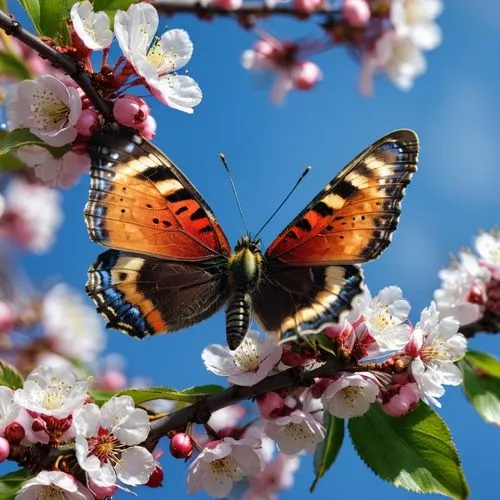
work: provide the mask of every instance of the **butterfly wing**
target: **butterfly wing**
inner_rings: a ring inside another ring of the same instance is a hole
[[[87,291],[96,305],[99,312],[106,318],[107,326],[120,330],[132,336],[141,338],[161,332],[171,332],[182,329],[199,322],[213,314],[222,307],[228,297],[228,289],[226,283],[227,263],[225,259],[215,259],[211,262],[196,263],[170,262],[158,258],[142,256],[128,252],[109,250],[100,255],[88,272]]]
[[[345,167],[282,232],[266,251],[266,258],[272,262],[293,265],[350,264],[367,262],[378,257],[390,242],[391,236],[397,225],[400,212],[400,202],[404,195],[404,190],[417,168],[418,148],[418,137],[413,131],[403,129],[391,133],[382,138],[366,149]]]
[[[342,312],[350,309],[352,298],[361,291],[362,274],[356,265],[377,258],[390,242],[391,236],[397,225],[404,190],[416,169],[418,153],[418,139],[415,133],[409,130],[398,130],[385,136],[366,149],[345,167],[281,233],[267,250],[264,259],[266,271],[253,305],[257,317],[265,329],[278,332],[282,339],[292,338],[299,333],[314,333],[328,324],[337,322]]]
[[[106,129],[90,140],[89,149],[92,164],[89,200],[85,209],[85,219],[91,239],[105,246],[113,248],[171,260],[188,261],[200,261],[230,254],[230,248],[227,239],[208,206],[195,188],[170,159],[154,146],[129,129],[117,127]]]
[[[362,273],[359,267],[353,265],[341,266],[285,266],[273,267],[268,264],[264,268],[264,275],[252,301],[254,313],[261,326],[267,331],[277,332],[281,339],[292,339],[299,333],[310,333],[315,332],[331,323],[335,323],[343,311],[350,309],[353,298],[361,292],[362,278]]]

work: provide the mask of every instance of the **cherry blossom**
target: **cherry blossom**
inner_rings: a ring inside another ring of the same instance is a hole
[[[62,213],[60,207],[60,194],[44,186],[32,184],[21,180],[17,180],[10,183],[4,197],[4,208],[0,221],[0,228],[18,244],[36,253],[46,252],[53,244],[55,237],[55,233],[62,221]]]
[[[462,381],[462,374],[460,370],[454,363],[464,357],[467,347],[467,340],[458,330],[460,323],[452,317],[446,317],[439,321],[439,313],[436,308],[436,304],[432,302],[430,306],[422,311],[420,320],[416,325],[412,335],[412,339],[406,348],[406,353],[413,358],[410,367],[412,375],[418,385],[423,400],[439,407],[441,406],[437,399],[443,395],[445,391],[443,385],[459,385]]]
[[[86,362],[94,362],[99,354],[103,349],[105,344],[105,336],[98,316],[94,314],[92,309],[77,291],[64,284],[57,284],[44,297],[43,301],[42,318],[46,336],[54,350],[64,356]]]
[[[94,497],[87,488],[83,487],[73,476],[59,471],[41,471],[35,477],[24,482],[21,487],[19,492],[15,498],[17,500],[51,499],[72,500],[93,500]]]
[[[486,290],[487,284],[490,280],[490,273],[486,267],[480,265],[477,257],[466,251],[461,251],[457,259],[453,259],[448,268],[443,269],[438,273],[441,280],[441,288],[434,292],[434,296],[438,309],[442,316],[452,316],[463,325],[469,324],[481,318],[484,312],[487,294]]]
[[[147,438],[150,428],[148,416],[146,411],[135,407],[132,398],[125,396],[113,397],[100,408],[94,404],[87,404],[74,415],[74,424],[76,431],[76,454],[79,465],[85,470],[93,482],[99,486],[114,486],[117,480],[125,484],[134,486],[147,483],[155,467],[155,460],[149,451],[141,446],[136,446]]]
[[[500,230],[499,229],[489,232],[482,232],[476,237],[475,244],[476,250],[483,261],[488,267],[495,269],[500,269]]]
[[[70,15],[73,28],[80,39],[88,49],[95,50],[101,50],[108,47],[112,43],[113,33],[110,29],[110,21],[108,15],[104,12],[100,12],[94,13],[93,6],[89,0],[75,3],[71,9]]]
[[[282,453],[289,455],[294,455],[304,450],[309,452],[313,451],[316,445],[324,439],[325,433],[324,427],[309,413],[298,409],[293,411],[288,415],[279,417],[273,420],[267,421],[265,429],[267,436],[274,440]]]
[[[34,134],[51,146],[63,146],[74,141],[77,135],[75,126],[82,111],[81,99],[77,89],[67,86],[52,75],[42,75],[33,80],[25,80],[19,83],[16,89],[16,97],[8,106],[8,115],[11,128],[27,127]]]
[[[235,404],[221,409],[213,412],[208,422],[211,428],[217,432],[224,428],[235,427],[238,423],[244,416],[246,413],[244,406],[239,404]]]
[[[153,94],[162,102],[172,108],[189,113],[193,113],[193,108],[201,102],[202,96],[201,90],[193,79],[185,75],[178,75],[176,72],[188,63],[193,51],[193,45],[186,31],[177,29],[167,31],[160,37],[155,39],[159,21],[158,13],[152,5],[145,3],[138,3],[130,6],[126,12],[118,10],[115,17],[115,35],[122,51],[139,76],[143,78]]]
[[[222,345],[214,344],[205,348],[202,353],[202,358],[208,370],[217,375],[229,377],[228,381],[233,384],[245,386],[253,385],[262,380],[272,371],[274,367],[280,360],[282,352],[282,347],[275,342],[273,336],[269,335],[265,336],[264,340],[260,339],[258,333],[254,331],[250,331],[238,348],[232,351]]]
[[[0,386],[0,434],[4,433],[6,427],[15,420],[19,413],[20,408],[14,400],[14,392],[9,388],[4,386]]]
[[[206,446],[190,466],[188,480],[188,492],[193,493],[204,489],[208,495],[214,498],[223,498],[228,496],[235,482],[242,480],[246,476],[254,476],[262,470],[262,459],[258,451],[261,445],[259,440],[248,438],[237,440],[228,437],[221,440],[211,442]]]
[[[58,418],[64,418],[69,416],[82,406],[87,395],[88,385],[88,380],[77,380],[73,372],[69,372],[65,369],[61,367],[40,366],[31,372],[25,381],[23,388],[19,389],[15,392],[14,399],[16,403],[26,409],[41,415],[50,416]]]
[[[293,456],[289,456],[281,453],[273,460],[266,463],[262,472],[255,476],[249,478],[249,483],[250,487],[243,496],[243,500],[273,500],[277,499],[276,493],[291,488],[294,483],[294,473],[298,470],[300,463],[299,457]]]
[[[342,373],[339,378],[330,384],[326,389],[322,397],[322,401],[325,408],[330,414],[339,418],[352,418],[361,416],[369,410],[371,404],[374,403],[379,392],[379,388],[374,377],[369,373],[360,374],[348,373]]]

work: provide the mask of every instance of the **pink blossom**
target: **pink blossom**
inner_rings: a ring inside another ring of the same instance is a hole
[[[410,383],[398,387],[397,391],[394,391],[389,400],[381,405],[382,410],[389,415],[396,417],[402,416],[408,413],[416,404],[420,399],[420,392],[416,383]]]
[[[3,437],[0,437],[0,463],[4,462],[8,457],[10,453],[10,444],[8,440]]]
[[[361,28],[365,26],[368,22],[370,20],[371,14],[370,8],[366,0],[344,0],[342,9],[342,13],[347,23],[351,26],[357,28]]]

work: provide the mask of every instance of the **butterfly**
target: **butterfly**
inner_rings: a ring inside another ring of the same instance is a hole
[[[243,341],[253,316],[266,332],[274,332],[278,339],[285,340],[309,333],[315,333],[328,324],[336,323],[343,312],[351,309],[351,300],[362,291],[362,273],[359,265],[378,257],[389,244],[400,215],[400,203],[406,187],[417,168],[418,138],[413,131],[404,129],[395,131],[381,138],[358,155],[319,193],[279,235],[263,254],[260,249],[260,242],[249,235],[240,238],[232,251],[227,239],[207,203],[193,185],[167,156],[152,144],[132,131],[115,125],[104,129],[90,140],[91,176],[89,200],[84,211],[90,239],[112,249],[101,254],[90,268],[86,289],[109,326],[139,338],[164,332],[173,332],[197,323],[214,314],[226,304],[226,330],[228,346],[233,350]]]

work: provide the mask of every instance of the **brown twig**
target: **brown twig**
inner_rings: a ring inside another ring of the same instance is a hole
[[[59,68],[69,75],[81,88],[95,107],[106,118],[111,117],[111,108],[108,102],[103,99],[94,86],[90,75],[82,69],[80,65],[43,41],[40,38],[26,30],[11,16],[0,10],[0,28],[4,30],[7,35],[10,35],[21,41],[34,50],[43,58],[51,62],[53,66]]]
[[[478,333],[483,333],[496,334],[500,333],[500,312],[486,311],[484,315],[477,321],[463,326],[460,329],[460,331],[465,337],[470,338],[474,337]]]

